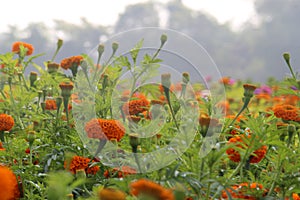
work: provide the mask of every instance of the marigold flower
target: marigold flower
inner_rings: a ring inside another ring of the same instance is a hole
[[[227,190],[230,194],[233,199],[244,199],[255,200],[259,199],[257,198],[258,196],[261,197],[266,195],[266,191],[263,186],[262,184],[256,183],[250,183],[252,184],[246,183],[240,183],[242,184],[235,185],[230,188],[227,188]],[[227,199],[229,198],[226,192],[224,191],[223,190],[221,195],[223,199]],[[260,194],[257,194],[258,193]]]
[[[123,192],[122,191],[111,188],[102,188],[104,189],[100,189],[98,193],[99,200],[125,200],[126,198],[126,194]]]
[[[34,50],[34,48],[31,44],[23,42],[18,41],[14,43],[13,42],[12,48],[12,52],[16,53],[20,53],[20,46],[22,46],[27,49],[26,54],[28,56],[32,54]]]
[[[12,170],[5,166],[0,166],[0,178],[1,176],[0,183],[0,189],[1,187],[0,194],[1,200],[15,200],[20,198],[20,191],[19,191],[17,179],[15,175]]]
[[[5,114],[0,114],[0,131],[10,131],[14,125],[14,120],[12,116]]]
[[[128,175],[136,174],[137,172],[136,170],[128,166],[122,166],[121,168],[117,168],[117,167],[112,169],[110,172],[110,170],[106,170],[104,173],[104,175],[107,179],[108,178],[112,176],[120,178],[122,178]]]
[[[136,115],[143,112],[148,110],[149,108],[150,103],[143,94],[137,94],[139,95],[134,95],[135,100],[131,100],[128,102],[124,103],[123,107],[123,111],[125,115]]]
[[[89,167],[89,163],[92,161],[88,158],[87,158],[79,156],[74,156],[69,162],[67,161],[64,162],[64,168],[67,169],[74,174],[76,174],[76,171],[79,170],[86,170],[84,171],[88,174],[96,174],[99,170],[99,166],[97,166]]]
[[[173,193],[171,190],[167,189],[156,183],[149,180],[144,179],[140,179],[136,181],[132,183],[131,182],[130,188],[131,186],[131,194],[135,196],[143,195],[147,195],[148,196],[153,197],[158,200],[174,200],[175,198]]]
[[[45,101],[45,110],[56,110],[57,109],[56,100],[52,99],[48,99],[46,100]]]
[[[85,131],[86,131],[89,138],[96,138],[102,140],[106,140],[106,139],[110,140],[115,139],[118,141],[120,141],[122,137],[123,137],[125,133],[125,129],[123,125],[118,121],[113,119],[93,119],[86,123],[85,127]]]
[[[281,118],[283,120],[289,121],[293,121],[300,122],[300,109],[297,107],[292,105],[284,104],[282,105],[278,105],[274,106],[273,110],[274,114],[277,118]]]
[[[264,145],[254,151],[250,157],[249,162],[252,163],[258,163],[265,157],[267,150],[267,146]],[[240,162],[241,160],[241,156],[238,150],[237,150],[233,148],[228,148],[226,151],[227,154],[230,160],[231,160],[234,162]],[[241,148],[243,149],[246,144],[244,144],[243,136],[244,135],[240,136],[237,135],[229,139],[228,144],[235,144],[236,147]],[[250,138],[251,136],[249,135],[248,137]]]
[[[72,67],[78,67],[83,59],[84,58],[80,55],[76,55],[78,56],[73,56],[63,59],[60,64],[61,67],[66,70]]]

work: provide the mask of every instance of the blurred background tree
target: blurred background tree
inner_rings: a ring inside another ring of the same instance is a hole
[[[287,51],[291,53],[294,67],[299,70],[299,59],[297,57],[300,51],[300,43],[297,43],[300,32],[300,28],[298,20],[300,17],[300,1],[294,0],[255,0],[255,7],[258,14],[259,25],[246,24],[238,31],[231,29],[229,24],[219,24],[215,18],[202,12],[189,9],[179,0],[174,0],[164,4],[151,1],[128,6],[123,13],[119,15],[119,19],[114,26],[105,26],[92,24],[84,18],[81,19],[81,24],[77,25],[60,20],[54,20],[54,28],[50,29],[41,22],[29,24],[26,28],[20,29],[15,26],[10,26],[8,31],[0,33],[1,42],[0,53],[4,53],[10,51],[12,42],[19,40],[33,44],[36,48],[36,52],[43,52],[47,54],[41,57],[37,60],[38,64],[43,65],[41,62],[50,59],[55,49],[56,39],[58,34],[64,41],[64,45],[56,60],[58,62],[64,58],[82,53],[88,53],[102,41],[114,34],[135,28],[142,27],[160,27],[169,28],[186,34],[194,39],[204,47],[212,57],[224,76],[230,76],[237,79],[252,79],[253,81],[264,82],[270,77],[273,77],[281,79],[285,73],[289,73],[282,59],[282,53]],[[179,48],[186,48],[188,47],[182,46]]]

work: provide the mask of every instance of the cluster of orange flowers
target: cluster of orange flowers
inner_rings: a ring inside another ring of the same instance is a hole
[[[0,131],[10,131],[14,125],[14,120],[12,116],[5,114],[0,114]]]
[[[122,137],[123,137],[125,133],[125,129],[123,125],[118,121],[113,119],[93,119],[88,122],[87,122],[85,126],[85,130],[89,138],[91,138],[103,140],[110,140],[114,139],[118,141],[120,141]]]
[[[73,56],[63,59],[60,64],[62,68],[66,70],[73,66],[78,67],[83,59],[84,58],[80,55],[76,56]]]
[[[137,173],[136,170],[128,166],[123,166],[120,168],[113,168],[111,171],[107,170],[104,172],[104,176],[107,178],[112,177],[110,176],[115,176],[119,178],[122,178],[128,175],[136,174]]]
[[[91,163],[91,159],[79,156],[75,156],[69,161],[65,161],[64,164],[64,168],[67,169],[74,174],[79,170],[86,170],[84,171],[88,174],[96,174],[99,170],[100,169],[99,166],[95,166],[89,167],[89,166]]]
[[[267,150],[267,146],[263,145],[258,149],[255,150],[250,157],[249,162],[252,163],[258,163],[265,157]],[[234,144],[236,148],[237,147],[243,149],[246,144],[244,144],[244,135],[240,136],[241,135],[237,135],[229,139],[228,144]],[[228,148],[226,151],[227,154],[230,160],[231,160],[234,162],[240,162],[241,160],[241,156],[238,150],[237,150],[233,148]],[[249,135],[248,137],[250,138],[251,136]]]
[[[258,193],[259,190],[260,192],[260,197],[264,196],[266,194],[266,190],[263,189],[263,185],[258,183],[253,183],[249,185],[249,183],[240,183],[242,184],[232,186],[229,190],[229,187],[227,190],[230,194],[233,199],[245,199],[254,200],[258,200],[259,198],[253,196],[251,193],[253,194]],[[225,199],[229,199],[228,195],[227,195],[226,191],[222,191],[222,198]]]
[[[167,189],[156,183],[146,179],[140,179],[134,182],[130,185],[131,189],[131,194],[135,196],[145,195],[151,197],[152,197],[158,200],[174,200],[175,198],[173,193],[172,190]]]
[[[136,94],[135,96],[134,94],[134,99],[129,101],[125,103],[124,103],[123,107],[123,111],[125,115],[137,115],[146,111],[149,109],[150,103],[143,94]]]
[[[1,200],[16,200],[20,198],[20,193],[16,176],[13,172],[12,170],[7,167],[3,166],[0,165],[0,178],[1,176],[0,183],[0,194]]]
[[[279,105],[274,106],[273,110],[274,114],[277,118],[281,118],[283,120],[289,121],[293,121],[300,122],[300,109],[298,107],[291,105],[287,104]]]
[[[34,47],[30,44],[23,42],[18,41],[14,43],[13,42],[12,48],[12,52],[16,53],[20,53],[20,47],[22,46],[27,49],[26,54],[28,56],[32,54],[34,50]]]

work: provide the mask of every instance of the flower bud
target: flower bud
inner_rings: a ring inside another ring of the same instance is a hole
[[[256,88],[256,86],[249,84],[245,84],[243,85],[244,89],[244,96],[245,98],[249,98],[253,97],[254,91]]]
[[[73,88],[74,87],[72,82],[63,82],[59,84],[59,86],[61,89],[61,96],[64,98],[69,98],[71,95],[71,91]]]
[[[167,35],[166,34],[162,34],[160,39],[161,41],[161,46],[163,46],[167,40]]]
[[[135,153],[137,153],[137,146],[139,145],[140,141],[138,136],[139,135],[135,133],[131,133],[130,135],[129,133],[129,141],[132,148],[132,152]]]
[[[290,61],[290,54],[286,52],[283,54],[284,60],[285,58],[286,63],[289,63]]]
[[[50,72],[50,74],[58,71],[59,67],[59,64],[54,62],[49,62],[51,61],[47,62],[47,70],[49,74]]]
[[[99,55],[102,55],[103,51],[104,53],[105,46],[103,44],[99,44],[98,49],[97,50]]]
[[[166,74],[162,74],[161,77],[161,82],[164,87],[169,88],[170,88],[171,84],[171,74],[169,73],[164,73]]]
[[[185,85],[186,84],[190,81],[190,76],[188,72],[184,72],[182,75],[182,81]]]
[[[112,45],[113,52],[114,54],[117,50],[119,46],[119,44],[115,42],[113,42]]]
[[[58,39],[57,44],[57,49],[60,49],[61,48],[63,44],[63,40],[62,39]]]
[[[30,72],[29,81],[30,79],[30,87],[34,87],[34,84],[37,79],[38,74],[35,72]]]

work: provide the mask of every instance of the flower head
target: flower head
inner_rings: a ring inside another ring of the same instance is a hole
[[[167,189],[156,183],[146,179],[140,179],[134,182],[130,185],[131,189],[131,194],[135,196],[145,195],[150,197],[154,197],[157,200],[174,200],[175,198],[173,193],[171,190]]]
[[[118,121],[113,119],[93,119],[86,123],[85,127],[85,131],[86,131],[89,138],[96,138],[102,140],[106,140],[106,139],[110,140],[114,139],[118,141],[120,141],[122,137],[123,137],[125,133],[125,129],[123,125]]]
[[[83,59],[84,58],[80,55],[76,55],[78,56],[73,56],[63,59],[60,64],[62,68],[66,70],[72,67],[78,67]]]
[[[47,99],[45,102],[45,110],[57,110],[56,100],[54,99]]]
[[[1,200],[12,200],[19,199],[20,197],[20,191],[19,191],[17,179],[15,175],[12,170],[7,167],[3,166],[0,166],[0,178],[1,176],[0,183],[0,189],[1,187],[0,194]]]
[[[12,52],[16,53],[20,53],[20,47],[22,46],[27,49],[26,54],[28,56],[32,54],[34,50],[34,48],[31,44],[23,42],[18,41],[14,43],[13,42],[12,48]]]
[[[229,139],[228,144],[234,144],[235,146],[235,148],[228,148],[226,151],[227,154],[230,160],[231,160],[234,162],[240,162],[241,160],[241,156],[239,152],[236,148],[244,149],[247,144],[246,145],[243,136],[244,138],[244,135],[240,136],[239,135],[235,135],[235,136]],[[267,150],[267,146],[264,145],[259,148],[255,150],[249,158],[249,163],[258,163],[265,157]],[[248,135],[249,138],[252,136]]]
[[[281,118],[283,120],[289,121],[293,121],[300,122],[300,109],[297,107],[292,105],[286,104],[276,105],[273,109],[274,114],[277,118]]]
[[[125,200],[126,198],[126,194],[123,192],[122,191],[111,188],[101,188],[98,193],[99,200]]]
[[[94,166],[90,167],[89,165],[91,161],[89,158],[87,158],[79,156],[74,156],[69,162],[67,161],[64,162],[64,167],[74,174],[76,174],[76,171],[81,170],[86,170],[84,171],[88,174],[96,174],[99,170],[99,166]]]
[[[135,94],[134,97],[134,99],[129,101],[125,103],[124,103],[123,107],[123,111],[125,115],[136,115],[143,112],[148,110],[150,105],[150,103],[143,94]]]
[[[0,131],[10,131],[14,125],[14,120],[12,116],[5,114],[0,114]]]

